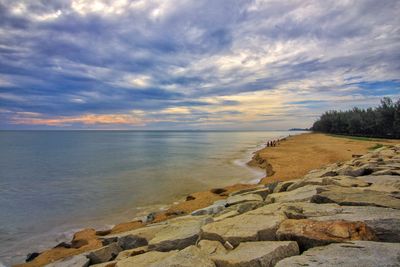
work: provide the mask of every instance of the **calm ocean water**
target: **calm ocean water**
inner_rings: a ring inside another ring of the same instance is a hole
[[[71,238],[72,232],[85,227],[106,227],[116,223],[134,218],[144,207],[172,203],[193,192],[236,182],[248,182],[260,176],[259,172],[245,167],[245,163],[256,148],[267,140],[289,135],[289,132],[255,132],[133,131],[0,131],[0,262],[7,265],[21,262],[28,252],[39,251]]]

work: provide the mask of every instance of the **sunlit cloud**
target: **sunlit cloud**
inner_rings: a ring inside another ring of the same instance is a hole
[[[5,112],[1,112],[0,128],[38,128],[42,125],[53,127],[89,128],[103,125],[150,129],[224,129],[228,128],[281,129],[296,127],[309,127],[321,112],[334,108],[346,109],[356,105],[365,107],[376,105],[383,96],[400,97],[400,91],[400,2],[395,0],[381,1],[360,1],[332,0],[320,2],[299,0],[289,1],[263,1],[245,0],[233,1],[139,0],[135,1],[121,0],[77,0],[49,1],[0,0],[0,106]],[[28,111],[41,116],[20,115]]]
[[[11,119],[11,124],[35,125],[58,126],[62,126],[79,123],[85,125],[107,124],[120,125],[129,125],[134,126],[141,125],[145,125],[146,121],[140,118],[135,117],[131,115],[125,114],[106,114],[102,115],[94,114],[89,114],[77,116],[61,117],[43,118],[41,114],[30,113],[24,112],[22,113],[20,112]]]

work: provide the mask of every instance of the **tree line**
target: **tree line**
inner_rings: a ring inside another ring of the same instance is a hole
[[[325,112],[312,126],[311,130],[319,132],[360,136],[390,138],[400,138],[400,97],[396,102],[391,99],[392,98],[386,97],[381,100],[380,106],[373,108],[361,109],[356,107],[350,110],[344,111],[339,111],[333,110]]]

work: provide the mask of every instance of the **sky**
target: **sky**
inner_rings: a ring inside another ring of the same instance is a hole
[[[343,0],[306,1],[212,0],[135,0],[66,0],[42,1],[0,0],[0,129],[122,129],[145,130],[279,130],[297,127],[310,127],[322,112],[332,109],[347,109],[356,106],[365,108],[378,105],[381,98],[387,96],[397,100],[400,96],[400,0],[374,0],[351,1]]]

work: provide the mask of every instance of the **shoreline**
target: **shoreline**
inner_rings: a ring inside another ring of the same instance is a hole
[[[137,217],[130,221],[117,224],[109,230],[103,230],[85,229],[74,234],[72,244],[83,233],[84,238],[82,240],[86,240],[86,245],[79,247],[78,245],[73,252],[70,247],[57,246],[54,248],[47,251],[47,255],[42,255],[43,261],[40,263],[49,262],[58,258],[63,258],[69,255],[74,255],[82,252],[100,247],[102,245],[98,241],[99,237],[109,234],[115,234],[128,231],[142,227],[147,224],[160,222],[185,214],[189,214],[194,211],[210,205],[215,201],[223,199],[228,197],[230,193],[241,190],[247,190],[258,187],[257,186],[271,182],[271,177],[263,177],[258,184],[249,184],[239,183],[220,188],[213,188],[206,191],[196,192],[188,195],[186,198],[179,202],[171,205],[166,204],[166,209],[162,211],[158,211],[151,213],[151,219],[149,216],[141,221]],[[276,147],[264,147],[253,152],[252,154],[260,156],[260,155],[265,158],[265,151],[269,152]],[[311,133],[306,133],[288,137],[282,144],[290,140],[297,139],[301,136],[313,134]],[[19,265],[20,266],[41,266],[39,265],[35,265],[35,261]],[[146,213],[147,209],[143,212]]]

